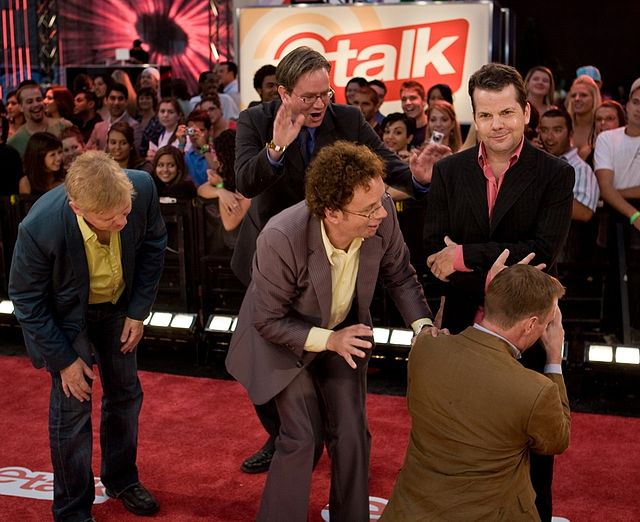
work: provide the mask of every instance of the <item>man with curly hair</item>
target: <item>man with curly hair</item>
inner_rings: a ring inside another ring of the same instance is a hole
[[[436,336],[439,331],[432,326],[431,315],[402,236],[392,200],[385,191],[383,161],[366,146],[340,141],[321,149],[306,174],[306,199],[272,218],[258,238],[251,285],[246,294],[226,361],[229,372],[245,386],[254,404],[263,404],[274,398],[282,421],[257,520],[306,521],[312,472],[322,453],[325,439],[331,459],[330,515],[332,520],[369,521],[368,488],[368,469],[370,442],[365,411],[366,371],[373,344],[372,321],[369,310],[377,280],[380,276],[406,322],[416,333],[426,327]]]

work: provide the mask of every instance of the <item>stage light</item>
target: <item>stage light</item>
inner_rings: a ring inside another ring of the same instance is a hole
[[[592,344],[588,346],[587,353],[587,362],[600,362],[609,363],[613,362],[613,346]]]
[[[627,364],[640,365],[640,348],[623,346],[617,346],[615,352],[615,362],[621,364]]]
[[[149,323],[150,326],[159,327],[167,327],[171,324],[172,315],[171,313],[163,312],[154,312],[152,317]]]
[[[411,341],[414,335],[413,331],[409,329],[393,329],[391,334],[390,339],[388,344],[395,345],[407,346],[411,346]]]
[[[3,314],[10,315],[14,313],[14,306],[11,300],[3,300],[1,301],[0,302],[0,314]]]
[[[373,332],[374,342],[377,344],[388,344],[391,331],[386,328],[373,328]]]
[[[204,331],[210,332],[214,332],[225,333],[232,332],[235,328],[237,321],[237,317],[233,316],[219,315],[211,315],[207,324]]]
[[[196,314],[187,314],[181,313],[179,314],[175,314],[172,319],[170,325],[171,328],[182,329],[191,329],[195,325],[196,319]]]

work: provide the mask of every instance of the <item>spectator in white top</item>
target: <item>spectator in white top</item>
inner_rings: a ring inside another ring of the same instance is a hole
[[[240,105],[240,96],[237,77],[238,73],[238,65],[231,61],[226,61],[218,64],[217,69],[217,76],[220,84],[219,91],[230,96],[239,107]]]

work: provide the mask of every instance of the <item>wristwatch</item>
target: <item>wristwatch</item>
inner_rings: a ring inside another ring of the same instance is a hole
[[[287,146],[280,146],[275,144],[273,140],[270,141],[270,142],[266,144],[266,147],[271,150],[273,150],[276,152],[283,152],[286,150]]]

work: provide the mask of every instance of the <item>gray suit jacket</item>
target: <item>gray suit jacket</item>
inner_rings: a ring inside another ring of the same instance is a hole
[[[252,259],[258,235],[271,217],[304,199],[304,183],[306,166],[297,140],[290,144],[283,156],[284,165],[273,168],[266,157],[265,145],[272,140],[273,122],[281,101],[266,102],[241,112],[237,127],[235,172],[238,191],[252,199],[252,204],[242,223],[232,260],[232,267],[236,275],[245,285],[249,285]],[[316,129],[314,155],[323,147],[339,140],[345,140],[366,145],[386,161],[387,175],[385,182],[408,193],[413,195],[413,184],[409,166],[387,149],[356,107],[336,104],[330,104],[321,125]]]
[[[259,236],[251,283],[243,301],[236,330],[232,338],[226,362],[227,369],[248,390],[251,400],[256,404],[263,404],[283,390],[305,366],[311,363],[317,354],[303,351],[311,326],[326,327],[329,319],[332,293],[330,266],[322,240],[319,218],[311,215],[304,201],[282,212],[271,220]],[[389,214],[383,221],[375,236],[365,240],[362,246],[354,300],[357,304],[358,321],[369,326],[372,322],[369,309],[379,274],[407,324],[423,317],[432,317],[421,288],[409,259],[409,253],[402,236],[392,202],[388,201],[384,205]]]
[[[529,452],[556,454],[563,452],[569,444],[571,422],[567,395],[562,376],[558,374],[542,375],[523,367],[515,358],[509,345],[500,338],[471,327],[458,335],[437,337],[423,336],[415,343],[409,358],[409,376],[407,396],[412,428],[404,464],[381,520],[397,522],[438,521],[529,521],[540,520],[534,503],[535,495],[529,475]]]

